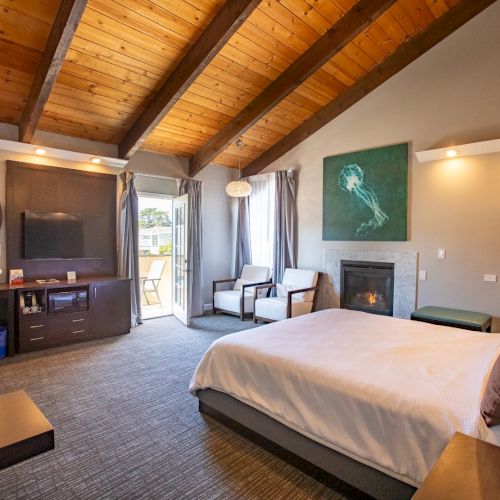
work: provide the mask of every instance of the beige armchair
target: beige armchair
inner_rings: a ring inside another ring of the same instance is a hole
[[[221,312],[239,316],[242,321],[245,319],[245,315],[253,313],[255,288],[257,285],[268,284],[271,282],[271,270],[269,267],[249,265],[244,265],[240,278],[225,279],[213,281],[213,310],[214,314]],[[217,290],[218,285],[227,283],[234,283],[233,290]]]
[[[260,298],[256,296],[254,304],[254,322],[261,321],[268,322],[277,321],[310,313],[314,310],[319,285],[320,273],[311,270],[293,269],[286,268],[281,284],[268,284],[257,286],[256,291],[257,293],[262,290],[276,288],[276,296]]]

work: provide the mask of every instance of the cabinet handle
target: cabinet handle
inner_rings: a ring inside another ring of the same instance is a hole
[[[97,297],[97,287],[94,286],[94,299],[98,298]]]
[[[81,333],[85,332],[85,330],[78,330],[71,332],[74,334]]]
[[[44,338],[43,336],[41,337],[30,338],[30,341],[34,341],[43,340]]]
[[[33,329],[45,327],[43,326],[45,325],[41,324],[39,325],[34,325],[30,326],[30,329]]]
[[[82,319],[73,319],[72,322],[80,322],[84,321],[84,318],[80,318]]]

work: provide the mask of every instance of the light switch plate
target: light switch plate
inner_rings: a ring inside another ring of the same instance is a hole
[[[424,270],[420,270],[419,273],[419,280],[421,280],[423,281],[427,279],[427,272]]]
[[[488,282],[496,282],[497,280],[497,275],[491,274],[484,274],[483,279],[483,281]]]
[[[441,259],[445,259],[446,257],[446,249],[438,249],[438,258]]]

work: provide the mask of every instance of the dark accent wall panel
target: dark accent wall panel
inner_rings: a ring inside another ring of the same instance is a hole
[[[43,278],[66,278],[66,271],[75,270],[79,276],[116,275],[116,250],[116,176],[114,175],[10,161],[7,161],[6,184],[6,244],[7,270],[20,268],[24,270],[25,281]],[[105,250],[101,259],[41,260],[25,260],[23,240],[23,212],[27,210],[53,212],[80,213],[106,216],[108,230],[105,235],[93,235],[97,238],[105,238]]]

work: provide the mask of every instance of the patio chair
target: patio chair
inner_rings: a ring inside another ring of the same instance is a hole
[[[154,293],[156,296],[159,304],[161,305],[161,300],[159,294],[158,288],[163,272],[165,265],[165,260],[154,260],[151,264],[146,277],[140,277],[141,285],[141,291],[146,301],[147,305],[151,305],[149,300],[148,293]]]
[[[246,314],[253,312],[255,286],[267,283],[271,283],[271,270],[269,267],[250,265],[244,265],[240,278],[225,279],[213,281],[213,313],[222,312],[239,316],[243,322]],[[225,283],[234,283],[233,290],[225,290],[217,291],[217,285]]]
[[[254,322],[260,321],[267,322],[277,321],[306,314],[314,311],[317,293],[319,288],[320,273],[311,270],[295,269],[286,268],[281,284],[270,284],[257,286],[256,291],[276,289],[276,297],[268,297],[260,298],[256,295],[254,306]]]

